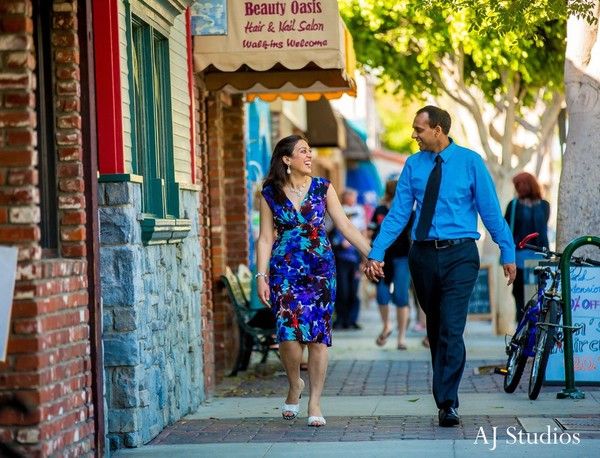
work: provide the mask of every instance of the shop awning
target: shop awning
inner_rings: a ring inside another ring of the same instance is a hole
[[[315,98],[317,94],[331,97],[345,93],[355,94],[355,83],[352,77],[355,67],[355,59],[351,37],[339,15],[337,1],[301,2],[294,0],[281,0],[275,2],[227,0],[227,35],[211,36],[194,36],[194,67],[197,72],[202,72],[207,90],[225,90],[250,93],[255,97],[269,99],[274,92],[284,99],[293,99],[304,93]]]
[[[380,176],[374,164],[369,160],[362,160],[353,163],[347,170],[346,175],[346,187],[355,189],[358,193],[358,203],[365,204],[376,205],[378,200],[382,193],[382,185]]]
[[[343,118],[340,114],[334,111],[329,101],[325,99],[321,99],[311,102],[307,102],[306,106],[307,128],[307,137],[311,147],[337,147],[342,149],[346,148],[346,131]]]
[[[344,159],[349,160],[357,161],[368,160],[371,158],[371,153],[367,145],[360,135],[345,118],[344,122],[346,133],[346,147],[343,151]]]

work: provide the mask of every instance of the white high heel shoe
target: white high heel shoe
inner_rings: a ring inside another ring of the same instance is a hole
[[[313,427],[319,427],[324,426],[326,425],[326,421],[324,417],[320,416],[309,416],[308,418],[307,425]]]
[[[299,409],[300,405],[299,404],[288,404],[284,403],[281,408],[282,415],[283,419],[288,420],[293,420],[297,417],[299,413]],[[304,381],[300,378],[301,386],[301,393],[305,386]],[[300,392],[299,399],[301,399],[302,395]],[[286,415],[286,413],[290,413],[293,415]]]
[[[282,414],[283,419],[288,420],[293,420],[298,417],[299,409],[299,404],[288,404],[284,403],[281,408]],[[289,415],[290,412],[293,415]],[[287,415],[285,414],[288,413]]]

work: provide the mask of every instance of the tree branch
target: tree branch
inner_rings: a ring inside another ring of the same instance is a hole
[[[564,101],[564,95],[556,90],[553,94],[551,101],[542,115],[540,122],[540,124],[538,137],[542,143],[550,135],[552,130],[555,128],[562,105]]]
[[[502,159],[501,163],[504,168],[511,169],[512,156],[513,152],[513,136],[515,128],[516,106],[516,94],[518,89],[519,81],[518,73],[511,77],[504,72],[502,72],[503,76],[502,78],[505,82],[506,94],[506,109],[504,131],[502,138]]]
[[[526,148],[523,148],[520,155],[518,156],[518,160],[517,169],[522,169],[525,165],[529,163],[534,153],[539,145],[539,144],[534,146]]]
[[[469,98],[471,102],[466,105],[473,116],[475,120],[483,149],[488,159],[490,159],[497,156],[492,150],[490,145],[488,133],[486,129],[486,125],[478,102],[475,97],[466,86],[463,80],[456,82],[459,90]]]
[[[538,132],[538,128],[523,118],[519,116],[516,116],[516,121],[519,125],[525,129],[530,132],[536,133]]]

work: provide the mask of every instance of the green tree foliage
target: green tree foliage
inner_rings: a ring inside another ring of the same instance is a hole
[[[466,1],[351,0],[341,0],[341,11],[352,33],[359,63],[371,69],[380,69],[383,77],[395,83],[396,88],[412,98],[428,94],[436,95],[445,90],[442,83],[445,67],[460,65],[457,70],[466,85],[479,87],[487,100],[494,103],[496,95],[506,90],[506,80],[519,80],[519,97],[522,104],[529,107],[537,100],[539,88],[544,88],[547,97],[553,89],[560,90],[562,81],[565,45],[565,16],[554,15],[543,22],[539,10],[529,22],[536,25],[533,32],[521,33],[521,29],[512,30],[507,23],[501,31],[486,27],[486,33],[480,32],[486,23],[499,23],[506,13],[500,8],[501,4],[526,2]]]
[[[460,9],[464,8],[472,9],[479,22],[472,24],[473,28],[484,34],[491,30],[501,33],[513,32],[526,35],[530,34],[541,24],[558,19],[565,20],[570,14],[585,20],[591,24],[598,21],[593,12],[594,0],[505,0],[493,1],[471,0],[433,0],[427,4],[431,7],[438,7],[442,2],[446,5],[451,4],[455,8]]]
[[[565,48],[565,16],[557,13],[543,18],[539,12],[530,17],[531,29],[506,27],[499,30],[489,27],[483,30],[479,26],[485,19],[484,15],[499,10],[495,0],[340,0],[340,10],[353,36],[358,60],[368,70],[376,73],[396,91],[412,98],[429,98],[443,96],[450,99],[469,113],[477,127],[478,139],[491,172],[499,180],[505,194],[510,193],[509,179],[515,167],[522,168],[536,154],[540,165],[548,137],[552,134],[563,100],[563,72]]]
[[[414,114],[420,107],[421,103],[413,102],[408,101],[402,94],[391,91],[386,91],[384,85],[376,90],[376,105],[378,113],[382,121],[384,131],[381,137],[382,143],[387,149],[403,153],[416,152],[417,146],[411,137]]]

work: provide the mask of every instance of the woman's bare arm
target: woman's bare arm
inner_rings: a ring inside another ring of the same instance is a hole
[[[269,261],[271,256],[272,247],[275,235],[274,225],[272,211],[263,196],[260,197],[260,231],[256,246],[257,252],[257,272],[260,274],[267,274]],[[269,305],[269,284],[268,277],[260,275],[257,278],[257,291],[260,299],[265,305]]]
[[[327,193],[327,210],[331,218],[335,225],[345,238],[360,252],[362,256],[366,258],[370,251],[370,244],[366,237],[364,237],[358,229],[354,227],[347,217],[335,191],[332,185],[329,185]]]

